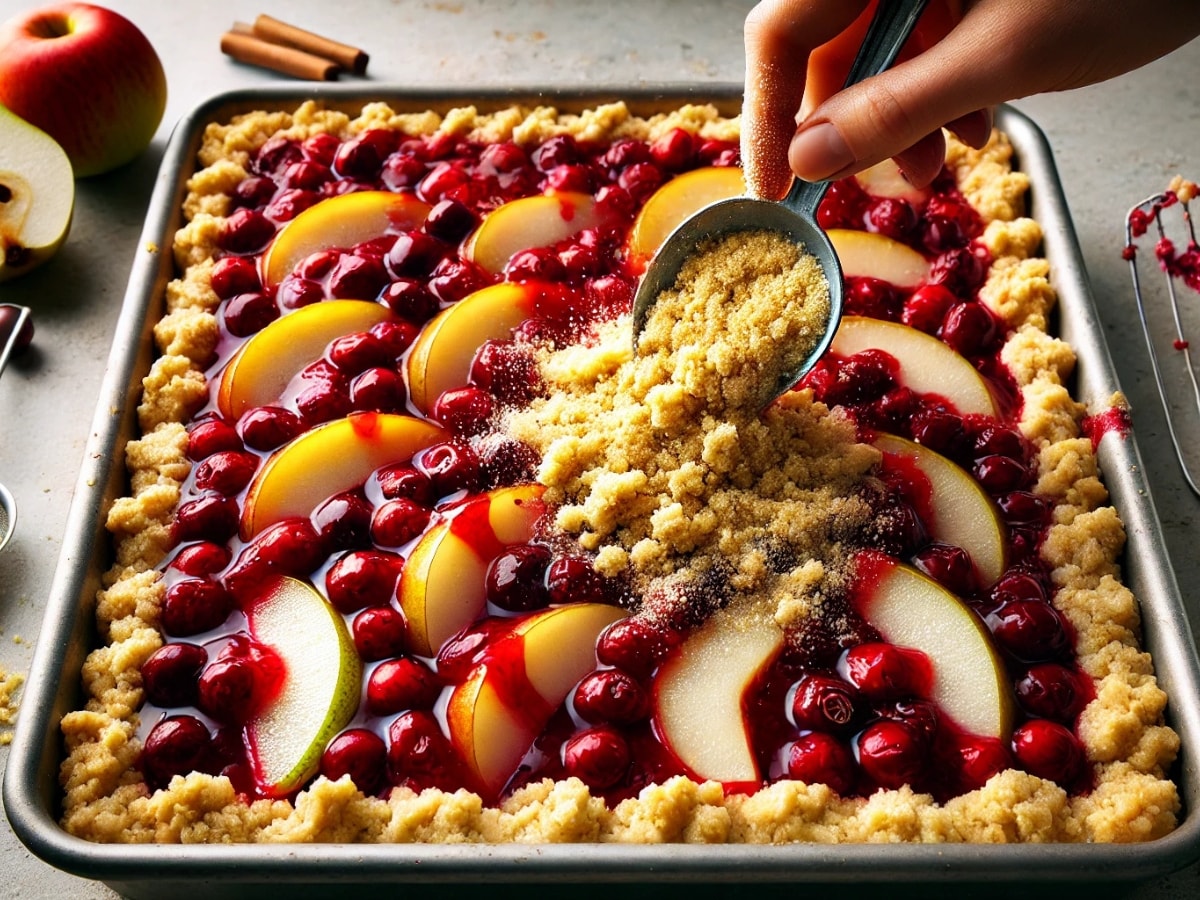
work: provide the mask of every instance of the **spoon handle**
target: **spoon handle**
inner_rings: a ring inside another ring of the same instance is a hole
[[[0,306],[17,310],[15,316],[0,318],[0,373],[2,373],[11,354],[15,349],[20,337],[21,330],[30,313],[30,308],[9,304],[0,304]]]
[[[844,87],[848,87],[885,70],[891,65],[927,5],[928,0],[879,0],[876,10],[859,50],[850,68]],[[828,187],[828,181],[809,182],[796,178],[782,203],[797,213],[812,218]]]

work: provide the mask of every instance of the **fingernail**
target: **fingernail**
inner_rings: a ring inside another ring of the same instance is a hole
[[[854,163],[855,157],[835,126],[826,121],[801,130],[792,139],[789,151],[789,162],[794,172],[809,181],[826,179]]]

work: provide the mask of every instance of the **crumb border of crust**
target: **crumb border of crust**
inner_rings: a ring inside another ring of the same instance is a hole
[[[189,468],[183,422],[208,393],[203,371],[215,346],[217,298],[209,286],[215,230],[230,207],[228,191],[243,175],[250,152],[276,133],[298,138],[322,131],[345,137],[371,127],[393,127],[418,136],[441,131],[482,139],[528,142],[567,132],[591,139],[651,136],[677,126],[709,136],[736,137],[739,120],[722,118],[712,106],[689,106],[649,119],[637,118],[619,102],[567,117],[548,107],[514,107],[481,117],[471,106],[446,113],[398,113],[383,103],[368,104],[356,118],[307,101],[292,112],[255,113],[208,126],[184,204],[184,219],[173,248],[179,274],[166,288],[166,314],[153,328],[159,355],[145,379],[138,415],[142,436],[126,447],[131,492],[113,504],[106,523],[115,540],[115,557],[98,597],[96,616],[102,645],[91,650],[82,674],[86,704],[61,720],[67,753],[60,770],[65,796],[61,822],[69,833],[100,842],[322,842],[331,841],[580,842],[959,842],[1091,842],[1152,840],[1173,830],[1180,805],[1177,788],[1164,774],[1178,751],[1178,736],[1162,722],[1166,699],[1140,646],[1137,601],[1118,579],[1124,533],[1102,485],[1090,443],[1079,435],[1084,411],[1064,386],[1075,362],[1070,347],[1043,331],[1056,299],[1040,252],[1041,228],[1023,214],[1028,177],[1011,169],[1012,148],[999,132],[979,151],[949,139],[947,161],[962,191],[983,215],[994,263],[980,298],[1013,329],[1003,354],[1014,370],[1024,405],[1019,427],[1038,449],[1038,491],[1054,499],[1053,525],[1043,550],[1058,588],[1054,602],[1076,631],[1079,666],[1096,681],[1096,697],[1080,717],[1079,732],[1095,774],[1095,789],[1079,797],[1016,769],[997,774],[982,788],[940,804],[907,788],[842,799],[824,786],[780,780],[751,795],[726,795],[721,785],[673,778],[611,808],[575,779],[531,784],[493,808],[471,792],[393,790],[388,800],[363,796],[349,780],[316,779],[294,801],[239,801],[227,779],[193,773],[152,794],[136,769],[140,665],[162,642],[157,626],[163,589],[154,568],[169,550],[170,522]]]

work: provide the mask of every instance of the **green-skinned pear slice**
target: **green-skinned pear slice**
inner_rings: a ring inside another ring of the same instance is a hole
[[[933,677],[930,699],[960,728],[970,734],[1005,740],[1012,728],[1014,706],[1009,678],[984,623],[963,601],[931,579],[912,568],[878,554],[862,554],[859,559],[859,582],[855,592],[855,607],[889,644],[921,651],[929,660]]]
[[[65,240],[70,229],[75,192],[74,176],[71,164],[62,147],[49,135],[0,106],[0,282],[15,277],[32,269],[52,257]]]
[[[274,650],[285,668],[281,691],[247,725],[246,732],[256,782],[270,796],[285,796],[316,774],[326,743],[346,726],[358,708],[363,667],[343,618],[309,583],[290,578],[281,578],[246,608],[249,631],[256,640]]]

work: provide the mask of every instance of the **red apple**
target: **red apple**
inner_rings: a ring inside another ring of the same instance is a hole
[[[162,118],[168,93],[162,63],[146,36],[128,19],[111,10],[84,3],[62,2],[19,13],[0,26],[0,104],[53,137],[67,153],[77,178],[102,173],[132,160],[148,146]]]

